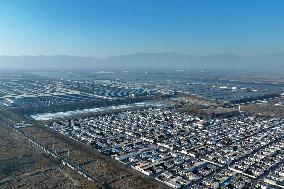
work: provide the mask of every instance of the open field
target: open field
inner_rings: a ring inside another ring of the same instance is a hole
[[[260,102],[256,103],[252,103],[248,104],[242,106],[242,110],[255,114],[260,115],[272,117],[284,117],[284,97],[280,98],[279,98],[267,101]]]
[[[43,188],[100,188],[100,186],[94,183],[92,183],[81,177],[76,174],[69,169],[63,166],[59,162],[42,152],[38,149],[30,145],[28,141],[18,134],[6,126],[2,123],[0,123],[0,144],[1,142],[0,151],[0,188],[37,188],[40,186]]]

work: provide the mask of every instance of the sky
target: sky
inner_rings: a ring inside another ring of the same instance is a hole
[[[218,53],[229,53],[247,56],[284,52],[284,0],[279,0],[0,0],[0,55],[64,55],[104,57],[141,52],[170,52],[200,55]]]

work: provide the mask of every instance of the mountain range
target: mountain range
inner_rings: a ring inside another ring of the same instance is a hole
[[[62,55],[47,56],[43,55],[35,56],[0,56],[0,70],[13,70],[36,71],[82,71],[87,70],[87,71],[110,70],[160,70],[171,69],[173,70],[182,69],[186,70],[191,69],[214,70],[236,71],[253,71],[277,73],[284,73],[284,53],[277,53],[257,56],[249,57],[245,57],[232,54],[213,54],[200,56],[198,55],[191,55],[175,53],[137,53],[128,55],[112,56],[107,58],[85,57],[81,57]]]

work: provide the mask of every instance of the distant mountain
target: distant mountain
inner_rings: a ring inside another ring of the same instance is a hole
[[[103,59],[92,57],[78,57],[61,55],[51,56],[0,56],[0,69],[39,71],[52,71],[56,70],[61,71],[70,71],[75,70],[80,71],[89,70],[87,71],[108,70],[150,70],[173,69],[194,69],[217,70],[223,70],[228,71],[232,70],[245,71],[258,71],[271,72],[284,73],[284,53],[278,53],[252,57],[243,57],[231,54],[215,54],[200,56],[175,53],[136,53],[136,54],[113,56]]]
[[[228,64],[230,65],[233,63],[238,63],[242,58],[234,55],[228,54],[218,54],[203,56],[188,55],[184,54],[170,53],[136,53],[138,54],[125,55],[110,57],[104,60],[105,64],[116,66],[120,68],[126,68],[124,69],[131,68],[129,69],[141,68],[145,69],[149,68],[156,69],[207,69],[216,68],[216,66],[221,67],[227,66]]]

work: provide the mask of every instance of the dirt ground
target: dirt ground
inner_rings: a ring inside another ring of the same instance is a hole
[[[73,189],[78,188],[101,188],[100,186],[95,184],[88,181],[84,178],[76,174],[56,161],[45,154],[39,150],[33,147],[20,135],[11,129],[7,127],[0,123],[0,189],[11,188],[24,188],[69,188]]]

